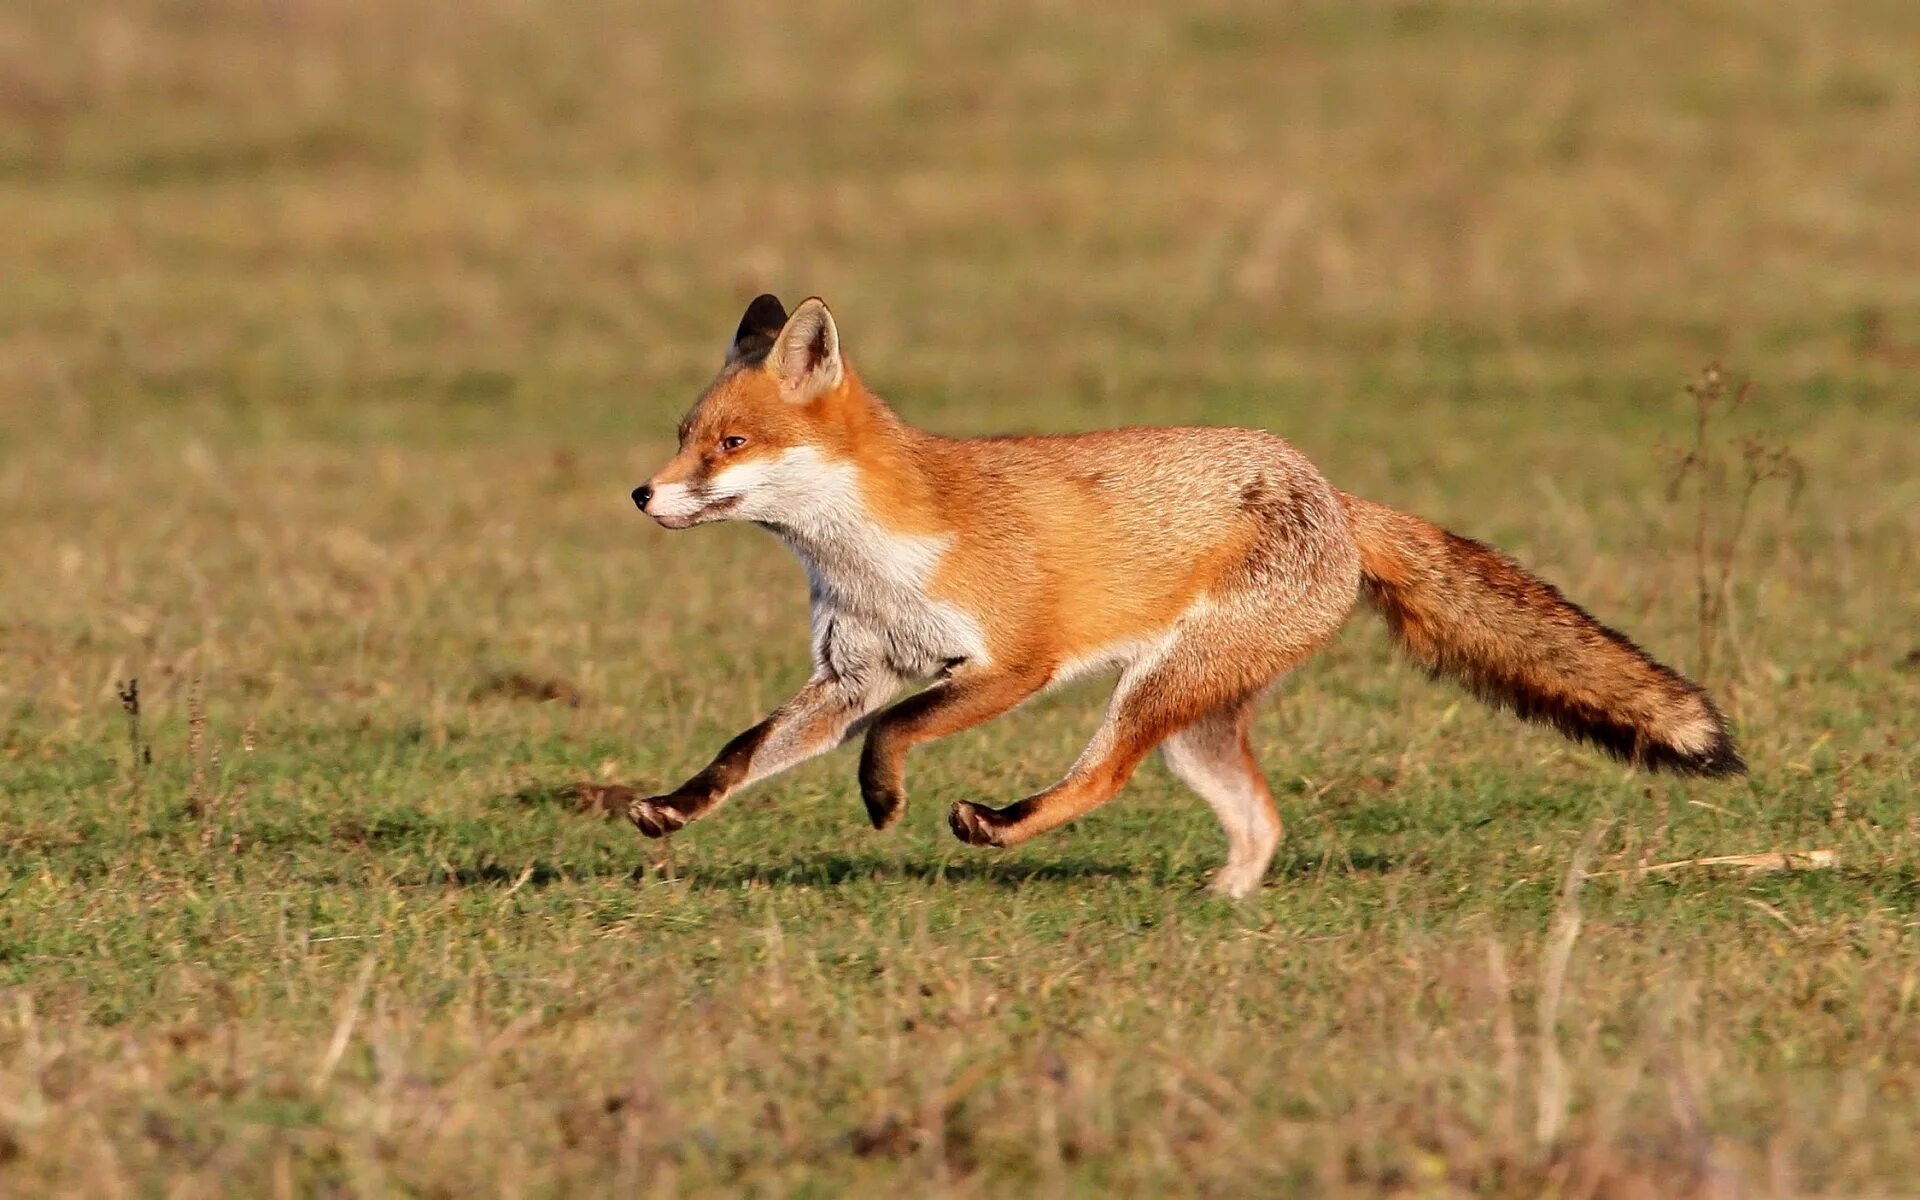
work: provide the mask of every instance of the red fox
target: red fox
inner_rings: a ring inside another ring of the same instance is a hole
[[[1247,732],[1262,690],[1329,640],[1364,595],[1411,658],[1493,702],[1639,766],[1714,777],[1745,771],[1722,715],[1707,694],[1490,547],[1335,488],[1284,439],[1238,428],[1133,428],[1074,435],[954,439],[914,429],[859,381],[826,304],[811,297],[789,315],[771,294],[748,306],[718,375],[678,428],[679,452],[631,495],[639,509],[670,530],[721,520],[749,520],[777,534],[798,555],[810,579],[813,674],[800,691],[670,794],[645,798],[618,788],[633,824],[654,838],[677,831],[741,789],[865,732],[857,777],[870,822],[883,830],[903,813],[907,751],[999,716],[1046,688],[1098,671],[1119,672],[1100,730],[1060,781],[1001,809],[959,800],[948,814],[953,834],[973,846],[1010,847],[1085,814],[1114,796],[1156,746],[1173,772],[1214,808],[1230,848],[1210,887],[1236,899],[1257,890],[1281,837],[1281,824]],[[931,686],[887,707],[903,687],[931,679]]]

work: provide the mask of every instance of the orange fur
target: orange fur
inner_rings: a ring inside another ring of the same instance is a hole
[[[1702,689],[1648,656],[1623,635],[1601,624],[1501,553],[1413,516],[1344,495],[1361,551],[1366,594],[1410,656],[1436,674],[1453,675],[1485,699],[1640,766],[1699,775],[1735,775],[1745,769],[1718,710]]]

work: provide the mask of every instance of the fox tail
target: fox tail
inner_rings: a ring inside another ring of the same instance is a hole
[[[1350,496],[1342,496],[1361,555],[1363,592],[1408,655],[1435,675],[1457,679],[1484,700],[1641,767],[1702,776],[1735,776],[1747,770],[1720,711],[1702,688],[1645,653],[1621,633],[1602,624],[1499,551],[1392,508]]]

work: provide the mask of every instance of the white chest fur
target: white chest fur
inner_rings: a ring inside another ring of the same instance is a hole
[[[876,662],[907,679],[931,675],[952,659],[982,659],[986,651],[977,621],[953,604],[930,597],[926,587],[945,548],[945,539],[904,537],[867,522],[840,531],[846,536],[823,542],[788,535],[787,539],[808,571],[811,587],[815,659],[844,673],[856,674]]]
[[[928,587],[952,540],[951,536],[907,535],[889,529],[866,510],[853,463],[827,461],[810,448],[798,448],[751,467],[752,477],[741,490],[740,515],[768,526],[789,544],[808,572],[811,588],[815,661],[851,676],[879,667],[908,678],[928,676],[953,659],[983,660],[986,650],[979,621],[955,604],[930,596]]]

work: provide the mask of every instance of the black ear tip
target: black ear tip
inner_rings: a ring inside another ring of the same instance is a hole
[[[752,300],[744,313],[741,324],[742,328],[760,332],[777,332],[786,322],[788,315],[780,300],[772,293],[763,293]]]
[[[735,333],[728,355],[728,362],[738,362],[765,356],[789,317],[777,296],[768,293],[757,296],[748,306]]]

